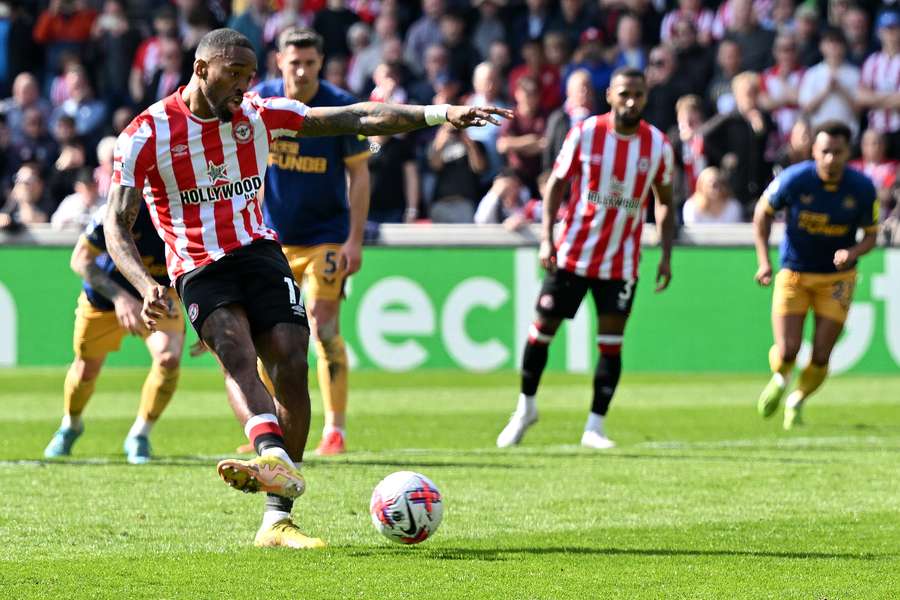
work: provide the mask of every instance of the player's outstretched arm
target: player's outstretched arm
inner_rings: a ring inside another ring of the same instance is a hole
[[[107,249],[118,269],[141,294],[144,299],[142,318],[151,331],[155,330],[156,319],[163,318],[169,311],[168,299],[165,287],[158,284],[150,275],[142,261],[131,231],[143,201],[140,191],[134,188],[113,183],[108,193],[108,205],[104,222],[104,228],[106,235]]]
[[[758,202],[754,210],[753,225],[754,242],[757,256],[758,268],[754,279],[762,286],[769,286],[772,280],[772,268],[769,255],[769,240],[771,232],[771,227],[774,220],[774,214],[767,199],[764,195]]]
[[[673,197],[672,184],[655,184],[653,188],[655,201],[655,214],[661,252],[656,281],[656,291],[660,292],[667,288],[672,279],[671,262],[671,256],[675,233],[675,215],[673,207]]]
[[[458,128],[490,124],[500,125],[498,118],[512,118],[512,111],[495,107],[477,107],[442,105],[418,106],[369,102],[364,102],[340,107],[318,107],[310,108],[304,120],[299,136],[327,136],[351,134],[360,134],[368,136],[399,134],[447,122]]]

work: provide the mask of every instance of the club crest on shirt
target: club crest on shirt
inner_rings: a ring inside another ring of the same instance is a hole
[[[253,127],[249,122],[243,121],[234,126],[232,133],[235,140],[239,143],[245,143],[249,141],[253,138]]]
[[[849,195],[844,198],[843,203],[843,207],[846,209],[851,210],[855,208],[856,204],[855,198]]]
[[[800,200],[802,204],[810,205],[813,201],[813,195],[811,194],[801,194],[800,196]]]
[[[199,307],[197,303],[192,303],[189,307],[188,311],[188,315],[191,322],[195,322],[199,314]]]
[[[649,171],[650,163],[649,159],[647,157],[643,157],[638,161],[637,168],[640,173],[646,173]]]
[[[226,169],[226,165],[224,163],[217,165],[210,160],[207,167],[207,174],[211,185],[215,186],[220,184],[229,182]]]

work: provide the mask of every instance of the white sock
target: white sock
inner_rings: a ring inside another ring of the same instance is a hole
[[[595,432],[601,435],[604,435],[604,431],[603,426],[605,418],[604,416],[590,412],[585,426],[585,431],[590,431]]]
[[[291,516],[289,512],[274,510],[266,510],[264,513],[260,529],[263,530],[269,528],[277,522],[285,519],[289,519]]]
[[[279,447],[275,446],[269,446],[262,451],[261,456],[276,456],[280,458],[284,461],[291,466],[295,466],[293,462],[284,448]]]
[[[335,425],[325,425],[323,429],[323,438],[329,434],[333,431],[338,431],[343,437],[345,434],[344,428],[333,426]]]
[[[789,394],[786,401],[786,405],[791,408],[795,408],[800,405],[801,405],[804,399],[799,391],[796,390]]]
[[[67,415],[69,414],[63,416],[61,423],[61,428],[66,429],[83,430],[83,425],[82,420],[80,415]]]
[[[129,431],[128,437],[134,437],[139,436],[148,437],[156,421],[147,421],[142,416],[138,416]]]
[[[778,372],[774,372],[772,376],[772,380],[776,382],[779,387],[784,388],[787,384],[787,380],[782,374]]]
[[[524,393],[520,393],[517,405],[516,412],[521,415],[533,415],[536,411],[536,397],[532,395],[532,396],[525,395]]]

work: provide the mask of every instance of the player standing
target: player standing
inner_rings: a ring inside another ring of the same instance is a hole
[[[144,298],[142,315],[149,328],[155,328],[166,307],[166,288],[152,279],[141,261],[130,230],[143,199],[165,244],[168,270],[196,331],[223,368],[230,405],[259,456],[250,460],[222,460],[216,469],[228,485],[246,492],[268,492],[263,522],[256,536],[256,545],[314,549],[324,546],[322,540],[303,535],[291,519],[292,504],[305,490],[305,480],[296,465],[302,461],[310,420],[306,357],[309,329],[299,290],[273,230],[264,225],[259,197],[272,139],[290,135],[327,136],[350,134],[376,135],[400,133],[450,121],[457,128],[498,122],[494,115],[510,117],[509,111],[492,107],[429,106],[425,107],[364,103],[349,106],[309,108],[296,100],[245,94],[258,65],[250,40],[234,30],[221,28],[207,33],[197,46],[191,82],[138,115],[119,137],[105,225],[109,250],[117,265]],[[262,383],[256,369],[257,355],[274,383],[277,404]]]
[[[266,176],[263,208],[264,222],[276,232],[295,278],[305,289],[304,297],[316,346],[318,379],[323,400],[325,421],[322,439],[315,452],[321,456],[345,452],[345,430],[348,387],[348,362],[346,348],[339,329],[339,310],[345,278],[358,271],[361,265],[361,251],[369,201],[368,142],[356,135],[303,140],[279,140],[272,144]],[[277,61],[283,78],[264,82],[253,89],[263,97],[285,96],[310,106],[345,106],[358,102],[353,96],[319,77],[324,58],[322,37],[313,31],[291,27],[279,36]]]
[[[73,340],[75,358],[67,373],[64,385],[64,414],[61,425],[44,451],[45,458],[55,458],[70,455],[73,445],[84,430],[81,415],[93,393],[95,385],[107,355],[118,350],[124,337],[130,334],[143,337],[152,358],[152,365],[142,388],[139,413],[125,440],[124,448],[128,463],[143,464],[151,460],[150,431],[173,396],[177,383],[186,327],[177,297],[170,289],[171,312],[159,320],[155,332],[148,331],[141,318],[141,296],[116,268],[107,250],[101,211],[97,212],[74,248],[70,262],[71,267],[83,280],[83,290],[78,300]],[[157,284],[169,286],[169,278],[166,270],[164,245],[157,235],[147,209],[139,210],[134,226],[134,233],[139,255]]]
[[[768,241],[775,212],[785,210],[785,236],[780,248],[781,268],[776,277],[772,305],[772,321],[775,344],[768,354],[773,375],[757,401],[761,416],[769,417],[776,411],[789,382],[802,341],[804,322],[811,307],[815,318],[812,355],[809,363],[801,372],[796,389],[787,397],[783,423],[785,430],[802,424],[801,411],[805,399],[820,387],[826,377],[831,352],[841,332],[849,310],[856,281],[856,261],[875,247],[878,225],[878,203],[875,189],[870,179],[862,173],[846,166],[850,153],[851,131],[844,123],[829,120],[816,129],[812,150],[814,159],[790,166],[771,182],[758,203],[754,215],[754,233],[758,264],[755,280],[766,287],[772,282],[772,270],[768,250]],[[860,227],[865,233],[857,244],[857,231]]]
[[[662,252],[658,267],[656,292],[666,289],[671,279],[670,257],[674,233],[671,186],[673,163],[673,151],[665,135],[640,118],[647,99],[647,86],[643,71],[624,67],[614,73],[605,95],[612,112],[588,118],[570,129],[546,186],[539,257],[547,273],[537,302],[535,322],[531,325],[523,356],[520,393],[517,408],[497,439],[498,448],[518,444],[529,426],[538,420],[535,395],[547,361],[549,345],[563,319],[573,319],[587,291],[591,292],[597,314],[599,357],[593,380],[593,401],[581,442],[582,446],[598,449],[612,448],[615,444],[605,435],[604,420],[620,377],[623,336],[637,283],[641,236],[650,189],[654,191],[656,217]],[[554,220],[566,186],[571,179],[570,198],[561,239],[554,244]]]

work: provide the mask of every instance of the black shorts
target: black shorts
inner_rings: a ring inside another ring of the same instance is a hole
[[[300,292],[280,245],[274,241],[262,240],[240,248],[211,263],[184,274],[176,280],[176,289],[186,309],[192,325],[199,335],[205,320],[216,309],[229,304],[237,304],[243,307],[247,315],[252,335],[263,333],[279,323],[295,323],[310,329]]]
[[[616,314],[628,316],[632,306],[637,280],[603,280],[583,277],[562,269],[556,269],[545,276],[536,307],[537,312],[543,316],[570,319],[574,317],[586,293],[590,289],[597,314]]]

